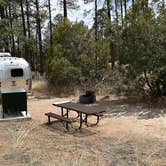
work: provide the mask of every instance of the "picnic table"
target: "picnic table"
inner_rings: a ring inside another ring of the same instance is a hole
[[[52,117],[66,122],[66,128],[68,131],[68,123],[70,123],[74,122],[74,119],[69,118],[69,111],[73,111],[77,113],[78,115],[79,116],[75,117],[79,119],[79,131],[82,127],[82,126],[84,122],[87,127],[97,125],[99,123],[100,117],[101,117],[103,112],[105,112],[105,110],[100,109],[95,106],[87,106],[79,103],[69,102],[65,102],[61,103],[53,103],[53,106],[60,107],[61,109],[61,116],[52,112],[44,114],[48,116],[48,120],[50,123],[50,117]],[[93,116],[97,117],[96,121],[97,122],[92,124],[88,123],[88,118],[89,116]],[[64,112],[65,111],[67,112]]]

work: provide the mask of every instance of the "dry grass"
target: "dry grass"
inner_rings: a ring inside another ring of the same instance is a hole
[[[53,85],[49,85],[49,83],[45,80],[41,79],[43,80],[33,80],[32,89],[33,95],[36,96],[45,96],[45,95],[49,96],[66,97],[73,95],[78,96],[78,94],[82,94],[81,93],[78,87],[68,86],[70,87],[54,87]]]
[[[32,116],[32,121],[5,122],[0,124],[0,166],[12,165],[15,166],[21,165],[26,166],[34,165],[39,166],[109,166],[165,166],[166,160],[166,119],[164,114],[163,114],[157,118],[151,119],[139,119],[139,113],[142,111],[161,112],[160,108],[156,108],[144,106],[144,104],[140,103],[127,102],[124,98],[122,99],[116,97],[102,98],[103,99],[100,104],[107,107],[108,112],[97,127],[89,128],[84,127],[82,132],[75,131],[72,127],[67,133],[61,123],[54,123],[50,126],[46,124],[47,119],[44,115],[45,112],[52,111],[58,111],[52,106],[52,102],[66,100],[76,100],[76,98],[55,98],[47,100],[42,100],[32,99],[28,101],[28,110]],[[37,84],[36,89],[44,90],[45,84]],[[79,124],[75,124],[73,127],[77,126]],[[165,112],[165,108],[161,109]]]
[[[32,89],[32,91],[37,92],[44,92],[42,93],[47,92],[48,92],[48,82],[45,80],[33,80]]]

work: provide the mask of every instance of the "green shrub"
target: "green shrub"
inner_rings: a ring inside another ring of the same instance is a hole
[[[81,75],[81,70],[79,68],[72,66],[72,65],[67,59],[63,58],[54,58],[51,63],[50,66],[51,67],[48,78],[50,82],[51,83],[55,85],[63,86],[68,85],[72,83],[76,83],[78,82]]]
[[[54,45],[49,55],[46,66],[46,73],[50,83],[59,86],[65,86],[73,84],[77,84],[83,82],[89,81],[95,84],[97,80],[101,80],[105,72],[108,68],[109,51],[109,47],[108,42],[104,42],[104,40],[100,41],[94,41],[90,38],[88,33],[92,33],[88,29],[82,22],[78,23],[72,23],[66,20],[66,21],[61,23],[55,28],[54,33]]]

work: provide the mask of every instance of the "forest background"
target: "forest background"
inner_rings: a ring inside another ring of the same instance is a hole
[[[84,20],[78,21],[70,20],[68,12],[73,12],[81,10],[80,1],[72,0],[58,0],[55,7],[60,8],[62,12],[54,16],[52,5],[53,1],[49,0],[42,1],[36,0],[0,0],[0,48],[4,51],[11,52],[13,56],[22,57],[29,62],[35,77],[41,76],[47,79],[49,83],[55,87],[68,87],[73,88],[77,86],[95,90],[104,89],[108,93],[112,93],[130,95],[135,95],[166,96],[166,2],[163,0],[154,0],[150,1],[146,0],[83,0],[84,4],[93,6],[93,8],[84,11],[84,17],[92,13],[93,22],[92,26],[85,24]]]

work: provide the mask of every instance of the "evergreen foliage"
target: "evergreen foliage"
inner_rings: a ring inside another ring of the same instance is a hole
[[[52,84],[59,86],[69,86],[89,82],[94,86],[99,82],[104,80],[108,86],[109,81],[114,81],[109,86],[113,87],[113,83],[122,91],[129,91],[131,87],[135,91],[147,93],[156,96],[166,96],[166,2],[163,0],[153,0],[151,3],[147,0],[131,1],[116,1],[106,0],[102,8],[99,8],[97,0],[93,1],[87,1],[87,5],[90,2],[94,4],[94,25],[90,28],[85,26],[83,22],[70,22],[68,16],[68,10],[79,10],[79,1],[59,0],[59,4],[62,8],[63,14],[59,14],[53,18],[52,11],[51,0],[44,1],[34,0],[15,0],[11,1],[0,0],[0,50],[10,51],[13,55],[26,58],[30,64],[32,69],[36,73],[44,74]]]
[[[140,10],[141,7],[139,3],[136,3],[132,9],[129,12],[126,17],[126,25],[122,31],[121,37],[122,41],[121,54],[119,57],[120,64],[125,66],[125,72],[127,73],[127,77],[131,79],[131,82],[133,79],[137,79],[139,84],[140,79],[142,88],[146,90],[147,86],[151,94],[156,96],[166,95],[166,48],[165,41],[166,33],[164,32],[166,29],[163,17],[166,16],[165,11],[164,2],[159,5],[160,8],[157,19],[152,8],[147,8],[144,10]]]
[[[108,66],[108,57],[109,49],[108,44],[104,41],[100,41],[94,42],[91,37],[91,33],[88,29],[82,22],[78,23],[72,23],[66,19],[65,21],[60,23],[54,30],[54,45],[52,53],[50,55],[46,66],[47,70],[47,74],[50,81],[58,85],[64,85],[79,83],[82,81],[89,80],[93,81],[96,79],[101,79],[104,73]],[[97,56],[97,62],[95,57]]]

